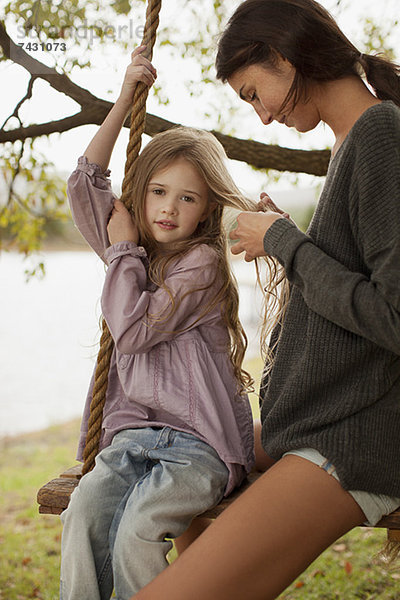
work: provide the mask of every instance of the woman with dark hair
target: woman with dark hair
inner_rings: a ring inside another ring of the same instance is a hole
[[[270,340],[271,353],[262,382],[262,444],[273,465],[166,570],[135,597],[141,600],[161,597],[165,600],[270,600],[276,598],[323,550],[353,527],[365,523],[373,525],[400,505],[400,457],[398,439],[400,423],[400,69],[386,58],[362,54],[345,36],[328,12],[314,0],[246,0],[236,10],[220,39],[216,63],[218,78],[229,83],[241,99],[251,104],[265,126],[275,120],[300,132],[309,131],[322,121],[332,129],[335,139],[325,185],[308,231],[305,235],[266,198],[266,212],[239,214],[237,229],[232,233],[234,254],[245,252],[245,260],[267,255],[276,259],[284,269],[290,288],[289,298]]]

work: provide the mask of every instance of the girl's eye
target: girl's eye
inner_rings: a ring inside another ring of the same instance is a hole
[[[163,194],[164,190],[159,188],[156,188],[152,190],[153,193],[157,195],[159,195]]]
[[[182,196],[181,199],[185,201],[183,202],[189,202],[187,203],[193,202],[196,200],[192,197],[188,196],[184,195],[186,196]]]

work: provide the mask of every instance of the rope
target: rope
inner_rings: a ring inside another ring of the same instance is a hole
[[[86,441],[83,455],[84,461],[82,474],[89,472],[94,466],[101,436],[103,409],[105,404],[111,356],[113,351],[114,344],[110,332],[104,318],[102,324],[102,332],[95,376]],[[136,168],[137,159],[140,151],[142,134],[144,132],[146,112],[145,107],[149,89],[144,83],[138,82],[134,92],[131,116],[130,135],[127,150],[124,179],[122,185],[122,191],[121,200],[129,210],[132,205],[132,196],[130,192]],[[156,38],[156,32],[159,21],[159,14],[161,7],[161,0],[148,0],[143,38],[141,43],[147,46],[143,55],[150,60]]]
[[[145,123],[146,111],[145,107],[149,89],[149,87],[140,81],[135,88],[133,100],[133,107],[131,115],[130,134],[127,150],[127,157],[124,178],[122,185],[122,191],[121,200],[129,210],[132,205],[132,196],[130,192],[135,173],[137,160],[140,151],[142,135],[145,129]],[[161,0],[148,0],[146,16],[146,23],[142,41],[147,47],[143,55],[150,60],[151,60],[159,19],[158,17],[161,6]]]

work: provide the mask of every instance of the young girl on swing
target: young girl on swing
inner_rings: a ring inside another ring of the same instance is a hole
[[[210,133],[180,127],[155,136],[140,154],[134,181],[134,218],[112,193],[107,168],[114,143],[130,109],[135,85],[140,80],[151,87],[156,75],[153,65],[142,56],[143,46],[135,49],[118,99],[68,180],[68,193],[74,221],[90,245],[108,265],[101,301],[102,311],[114,341],[103,420],[100,450],[94,469],[83,477],[62,517],[64,526],[62,540],[61,593],[62,600],[102,600],[110,598],[114,586],[118,600],[127,600],[167,566],[166,556],[171,546],[169,539],[182,535],[196,515],[213,506],[243,480],[253,465],[253,424],[246,391],[252,380],[241,367],[247,340],[238,318],[238,292],[228,264],[226,238],[222,223],[223,206],[250,207],[232,181],[224,165],[225,151]],[[86,436],[92,381],[83,420],[80,456]]]

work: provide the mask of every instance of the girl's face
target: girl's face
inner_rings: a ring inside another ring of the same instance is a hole
[[[229,78],[228,82],[240,98],[251,104],[264,125],[268,125],[275,120],[289,127],[295,127],[298,131],[303,132],[313,129],[320,121],[320,114],[311,99],[306,102],[300,100],[293,110],[290,102],[281,113],[281,107],[291,87],[295,74],[295,69],[291,63],[280,57],[274,69],[258,64],[240,69]]]
[[[158,243],[169,245],[189,238],[195,231],[199,223],[205,221],[216,205],[208,201],[208,187],[202,177],[194,166],[184,158],[178,158],[167,166],[156,171],[152,174],[148,186],[145,199],[145,217],[153,237]]]

